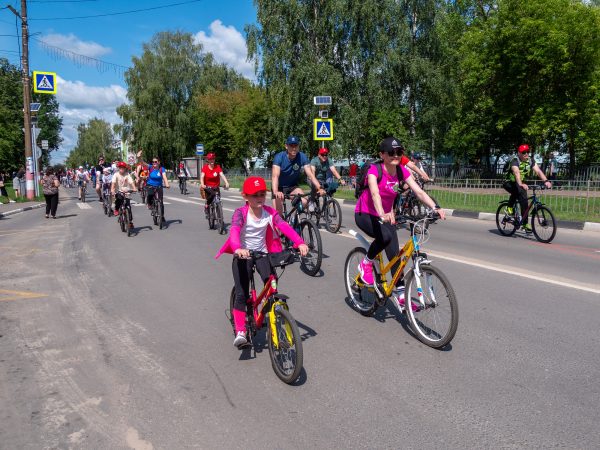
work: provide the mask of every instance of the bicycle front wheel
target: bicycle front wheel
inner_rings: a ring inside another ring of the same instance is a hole
[[[214,229],[215,225],[215,217],[214,206],[212,203],[208,208],[208,221],[209,229]]]
[[[539,206],[533,210],[531,218],[533,233],[537,240],[543,243],[548,243],[552,241],[556,234],[556,222],[552,212],[546,206]]]
[[[303,361],[303,352],[301,338],[297,325],[290,312],[283,307],[276,307],[273,313],[275,314],[274,331],[269,324],[268,337],[268,345],[273,369],[278,377],[284,382],[288,384],[292,383],[297,380],[302,369]],[[277,344],[276,346],[273,337],[274,333],[277,338]]]
[[[122,232],[125,232],[126,230],[125,216],[123,212],[124,211],[119,211],[119,215],[118,219],[120,227]]]
[[[215,207],[216,217],[216,222],[215,220],[217,231],[218,229],[219,234],[224,234],[225,232],[225,225],[223,215],[223,208],[221,203],[218,203],[216,209]]]
[[[416,282],[417,276],[415,270],[410,270],[406,277],[405,304],[405,313],[413,331],[418,339],[425,344],[434,348],[441,348],[447,345],[454,337],[457,329],[459,316],[456,296],[448,279],[440,270],[428,264],[422,264],[420,268],[421,274],[418,278],[422,289],[419,289]]]
[[[325,205],[325,210],[326,218],[325,216],[326,226],[327,230],[332,233],[337,233],[341,227],[342,221],[342,211],[339,202],[332,197]]]
[[[512,236],[517,230],[518,226],[514,218],[514,214],[509,214],[507,210],[508,206],[508,202],[505,201],[500,203],[496,213],[496,222],[497,228],[500,234],[504,236]]]
[[[366,250],[361,247],[356,247],[347,256],[344,269],[344,278],[347,295],[353,307],[361,314],[365,316],[372,316],[378,306],[376,294],[373,287],[368,287],[361,281],[358,267],[366,255]]]
[[[303,219],[300,224],[300,234],[305,244],[309,247],[309,251],[305,257],[300,257],[301,268],[308,276],[314,276],[320,271],[322,260],[322,243],[319,231],[316,225],[310,220]]]

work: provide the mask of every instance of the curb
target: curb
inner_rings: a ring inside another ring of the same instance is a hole
[[[44,203],[41,203],[34,205],[5,212],[6,213],[0,213],[0,218],[8,217],[9,216],[19,214],[30,210],[42,208],[42,207],[46,205]]]

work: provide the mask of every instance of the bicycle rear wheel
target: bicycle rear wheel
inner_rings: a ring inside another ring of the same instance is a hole
[[[413,331],[418,339],[425,344],[434,348],[441,348],[447,345],[454,337],[457,329],[459,316],[456,296],[448,279],[440,270],[428,264],[422,264],[420,268],[421,274],[420,278],[421,290],[417,289],[415,269],[410,270],[406,277],[405,304],[405,313]]]
[[[373,287],[368,287],[364,285],[360,279],[360,274],[358,268],[359,265],[366,255],[366,250],[361,247],[355,247],[347,256],[344,269],[344,278],[347,295],[353,307],[361,314],[365,316],[372,316],[378,307],[377,296]]]
[[[332,198],[327,201],[325,208],[325,216],[326,227],[329,232],[333,233],[337,233],[341,227],[342,221],[342,211],[338,201]]]
[[[548,243],[552,241],[556,234],[556,222],[552,212],[546,206],[539,206],[534,209],[531,217],[533,233],[537,240],[543,243]]]
[[[164,223],[165,221],[164,219],[163,208],[162,202],[159,202],[159,205],[157,211],[158,216],[159,228],[161,231],[164,227]]]
[[[507,210],[508,206],[508,201],[502,201],[499,206],[496,213],[496,222],[497,228],[501,235],[506,236],[512,236],[516,231],[518,227],[513,214],[509,214]],[[517,207],[515,203],[515,212]]]
[[[320,234],[318,228],[311,220],[303,219],[300,223],[300,234],[305,244],[309,247],[309,251],[305,257],[300,256],[300,264],[301,268],[308,276],[314,276],[320,271],[322,260],[322,243]]]
[[[275,328],[273,331],[270,324],[268,331],[268,345],[273,369],[278,377],[284,382],[288,384],[292,383],[297,380],[302,369],[303,361],[303,352],[301,338],[297,325],[290,312],[282,306],[275,308],[274,312],[275,316]],[[274,333],[277,337],[278,343],[276,346],[273,338]]]

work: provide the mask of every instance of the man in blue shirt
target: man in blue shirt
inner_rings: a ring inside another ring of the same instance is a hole
[[[321,185],[314,175],[307,157],[304,153],[299,152],[299,139],[295,136],[290,136],[286,141],[285,150],[277,154],[273,160],[272,173],[272,189],[274,205],[278,212],[282,214],[284,195],[292,195],[303,194],[303,190],[298,187],[301,170],[303,170],[312,184],[318,190],[320,194],[324,193]],[[305,206],[306,206],[306,200],[302,199]]]

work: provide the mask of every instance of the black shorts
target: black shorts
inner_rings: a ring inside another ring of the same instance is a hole
[[[285,194],[283,195],[288,195],[296,189],[298,188],[298,185],[294,185],[296,186],[287,186],[279,187],[279,192],[283,192]],[[272,191],[272,198],[275,198],[275,191]]]

